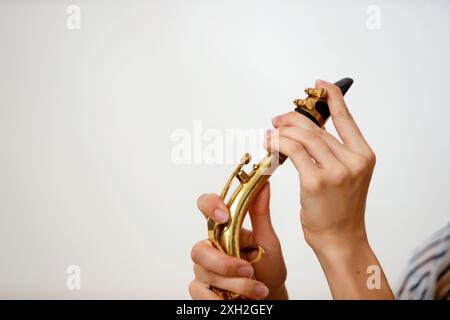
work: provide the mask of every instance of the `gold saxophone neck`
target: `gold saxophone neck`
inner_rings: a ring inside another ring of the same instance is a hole
[[[245,216],[256,197],[273,173],[287,158],[284,154],[269,154],[262,159],[258,164],[253,165],[252,170],[248,173],[244,170],[244,166],[250,163],[251,157],[247,152],[241,159],[239,163],[230,176],[226,183],[221,195],[230,212],[230,217],[228,223],[224,224],[218,224],[213,219],[208,219],[208,238],[216,248],[230,256],[247,259],[245,253],[251,250],[258,249],[258,255],[249,263],[256,263],[264,256],[264,248],[259,246],[255,248],[241,248],[240,243],[240,233]],[[326,99],[326,89],[320,89],[308,88],[304,90],[308,98],[295,100],[296,111],[304,115],[321,127],[325,124],[330,115]],[[237,294],[213,287],[211,289],[223,299],[228,300],[245,299],[247,298]],[[341,90],[344,95],[352,84],[353,80],[349,78],[345,78],[335,83]],[[239,180],[239,184],[227,200],[226,198],[235,179]]]

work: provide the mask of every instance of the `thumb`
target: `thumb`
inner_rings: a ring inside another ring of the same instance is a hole
[[[270,236],[275,234],[272,224],[270,216],[270,186],[269,182],[267,182],[257,196],[255,200],[250,208],[249,213],[251,221],[253,232],[253,236],[256,243],[260,243],[266,240],[271,238]]]
[[[268,181],[260,192],[250,208],[249,213],[253,230],[253,236],[254,244],[262,247],[265,251],[263,259],[254,265],[255,273],[264,283],[270,287],[272,285],[273,278],[272,273],[281,275],[286,273],[284,262],[282,256],[282,252],[280,243],[272,225],[269,206],[270,200],[270,186]],[[257,255],[257,249],[247,255],[248,259],[251,260],[255,259]]]

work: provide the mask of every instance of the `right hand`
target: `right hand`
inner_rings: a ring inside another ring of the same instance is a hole
[[[195,277],[188,288],[192,298],[201,300],[220,299],[210,288],[212,286],[246,296],[251,299],[288,299],[285,283],[287,273],[279,241],[271,224],[269,207],[270,195],[270,187],[268,182],[256,198],[249,211],[253,230],[242,229],[240,237],[242,248],[258,245],[264,247],[265,253],[261,260],[252,266],[248,261],[234,257],[229,256],[215,248],[209,240],[203,240],[194,245],[191,254],[194,265]],[[228,222],[229,212],[222,199],[215,194],[205,194],[198,199],[198,207],[207,219],[209,217],[220,223]]]

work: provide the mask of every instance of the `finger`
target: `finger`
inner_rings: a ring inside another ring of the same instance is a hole
[[[279,243],[278,238],[273,227],[270,214],[270,183],[267,182],[257,196],[249,210],[253,233],[253,241],[264,248],[265,250],[277,253],[281,253],[281,249]],[[255,250],[247,253],[247,257],[251,260],[257,256],[259,250]]]
[[[265,141],[264,146],[265,149],[272,153],[277,152],[281,153],[289,157],[299,173],[303,175],[315,174],[319,174],[319,168],[315,164],[303,146],[299,143],[285,137],[281,136],[274,141],[268,136]]]
[[[253,236],[253,232],[254,231],[243,228],[241,228],[240,235],[241,258],[246,260],[247,261],[251,261],[255,259],[258,255],[259,254],[259,250],[255,245],[255,241]]]
[[[297,112],[294,111],[283,114],[276,117],[272,120],[274,127],[278,128],[285,127],[294,127],[310,131],[317,134],[328,146],[332,152],[341,162],[344,162],[346,157],[350,155],[351,152],[335,137],[324,129],[319,127],[307,118]]]
[[[210,285],[206,283],[200,281],[196,279],[195,279],[190,283],[189,288],[189,292],[192,299],[197,300],[220,300],[220,299],[214,292],[210,290]]]
[[[194,265],[194,271],[198,279],[215,287],[241,295],[253,299],[260,299],[264,298],[269,294],[269,290],[263,283],[256,280],[247,278],[227,277],[222,276],[205,269],[198,265]]]
[[[270,216],[270,210],[269,206],[270,200],[270,185],[268,181],[258,194],[249,210],[253,233],[253,238],[256,239],[264,238],[264,236],[268,234],[273,233],[273,228]]]
[[[345,146],[332,135],[324,129],[319,127],[307,118],[297,112],[293,111],[283,114],[279,115],[273,118],[272,121],[275,128],[281,129],[284,127],[293,127],[298,128],[303,130],[307,136],[317,136],[322,139],[325,144],[326,144],[333,154],[337,155],[334,151],[338,152],[340,156],[342,156],[347,153],[344,152]],[[290,137],[292,139],[296,140],[294,137]],[[341,157],[336,157],[339,159]]]
[[[356,169],[356,172],[360,166],[361,160],[359,156],[353,152],[330,133],[314,124],[308,119],[302,115],[296,112],[289,112],[278,116],[273,119],[273,123],[276,128],[287,127],[295,127],[311,131],[317,134],[327,144],[331,151],[341,163],[342,163],[350,170]]]
[[[295,111],[291,111],[277,116],[272,119],[272,123],[275,128],[286,127],[302,127],[306,129],[310,129],[312,130],[315,128],[320,128],[306,117],[303,115]]]
[[[356,175],[360,174],[366,167],[366,162],[368,162],[365,157],[357,153],[350,151],[347,147],[337,140],[334,136],[327,132],[323,133],[322,138],[329,147],[338,160],[352,173]]]
[[[325,88],[327,91],[327,101],[333,123],[340,137],[344,143],[346,145],[355,152],[364,150],[368,146],[358,126],[354,120],[348,108],[345,103],[342,93],[337,86],[322,80],[316,80],[316,88]]]
[[[191,255],[193,262],[217,274],[229,277],[252,277],[254,273],[254,269],[248,261],[234,257],[229,256],[213,247],[211,243],[207,240],[205,240],[198,243],[192,248]]]
[[[199,197],[197,201],[197,205],[199,209],[204,215],[207,218],[211,218],[218,223],[224,223],[228,221],[229,217],[228,209],[222,199],[218,195],[211,193],[205,194]]]
[[[340,165],[340,163],[329,147],[323,140],[317,131],[309,130],[299,127],[281,127],[274,132],[272,136],[283,136],[295,141],[300,142],[304,146],[306,150],[313,158],[320,167],[328,168],[332,168],[336,166]]]
[[[258,194],[249,210],[249,213],[253,232],[252,236],[254,243],[256,243],[267,251],[271,251],[281,253],[281,249],[279,243],[278,238],[273,227],[270,215],[270,184],[268,181]],[[259,250],[255,248],[255,250],[247,251],[246,254],[249,261],[253,260],[259,254]]]
[[[240,246],[242,249],[253,246],[255,243],[253,236],[253,232],[254,231],[243,228],[241,228],[240,235]]]

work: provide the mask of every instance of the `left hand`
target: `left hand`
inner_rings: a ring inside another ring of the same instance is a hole
[[[191,255],[194,263],[195,279],[190,283],[189,291],[193,299],[218,299],[219,297],[211,290],[210,285],[239,294],[252,299],[288,299],[285,283],[287,272],[283,257],[280,243],[271,222],[269,205],[270,201],[270,186],[268,182],[256,198],[249,211],[252,226],[252,230],[241,229],[240,239],[242,248],[261,246],[265,249],[265,253],[261,260],[252,265],[248,261],[229,256],[213,247],[209,240],[200,241],[193,247]],[[228,209],[222,199],[214,194],[205,194],[198,199],[198,207],[205,216],[211,218],[220,223],[227,222],[229,214]],[[247,258],[251,260],[256,257],[256,252],[249,252]]]

